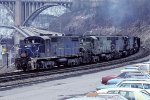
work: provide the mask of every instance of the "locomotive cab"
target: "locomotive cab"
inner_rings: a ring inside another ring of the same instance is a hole
[[[100,60],[99,58],[99,54],[97,53],[99,53],[97,47],[98,43],[98,39],[97,36],[85,36],[83,39],[82,48],[80,48],[80,51],[85,51],[83,52],[82,53],[87,56],[84,56],[85,61],[89,63],[89,62],[93,62],[91,63],[96,62]]]
[[[96,54],[97,53],[95,49],[97,46],[97,37],[95,36],[86,36],[84,37],[82,43],[83,41],[82,46],[82,47],[86,53],[87,52],[89,54]]]
[[[43,38],[35,36],[31,36],[33,37],[28,37],[24,39],[24,44],[25,42],[24,48],[21,48],[25,50],[23,51],[26,51],[28,55],[29,56],[35,58],[36,57],[40,57],[41,53],[44,53],[45,51],[45,43],[44,45],[45,41]]]

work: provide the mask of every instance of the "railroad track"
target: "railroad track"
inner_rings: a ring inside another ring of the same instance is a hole
[[[39,72],[33,72],[27,73],[21,72],[9,73],[0,75],[0,91],[17,87],[21,86],[34,84],[48,81],[53,80],[65,78],[72,76],[75,76],[88,73],[97,72],[103,70],[119,67],[124,65],[133,63],[135,60],[143,58],[149,55],[150,53],[148,49],[144,48],[145,49],[140,49],[142,50],[138,53],[129,57],[117,60],[95,64],[80,66],[76,67],[64,68],[57,70],[59,69],[55,68],[52,70],[45,71]],[[114,65],[113,67],[108,65]],[[129,63],[124,63],[124,62],[128,62]]]

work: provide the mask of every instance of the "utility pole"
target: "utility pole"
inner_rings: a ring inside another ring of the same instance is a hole
[[[8,52],[6,53],[7,59],[7,69],[9,65],[9,58],[8,60],[9,56],[9,53]]]
[[[7,69],[9,65],[8,66],[9,62],[9,58],[8,60],[9,56],[9,52],[7,51],[9,51],[8,40],[7,40],[5,44],[6,48],[6,53],[5,51],[6,59],[6,63]]]

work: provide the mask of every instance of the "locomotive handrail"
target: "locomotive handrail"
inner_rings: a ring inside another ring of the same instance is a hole
[[[41,45],[41,43],[38,47],[37,51],[36,49],[37,53],[37,57],[38,55],[40,46],[42,46],[44,44]]]

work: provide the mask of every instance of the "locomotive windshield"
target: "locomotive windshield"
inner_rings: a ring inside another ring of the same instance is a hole
[[[20,56],[22,54],[26,54],[27,56],[34,57],[39,57],[41,52],[42,54],[45,50],[44,47],[45,49],[44,43],[44,39],[43,39],[40,37],[32,36],[34,37],[28,37],[23,40],[25,41],[21,41],[21,46],[20,47],[21,49],[19,51]]]

